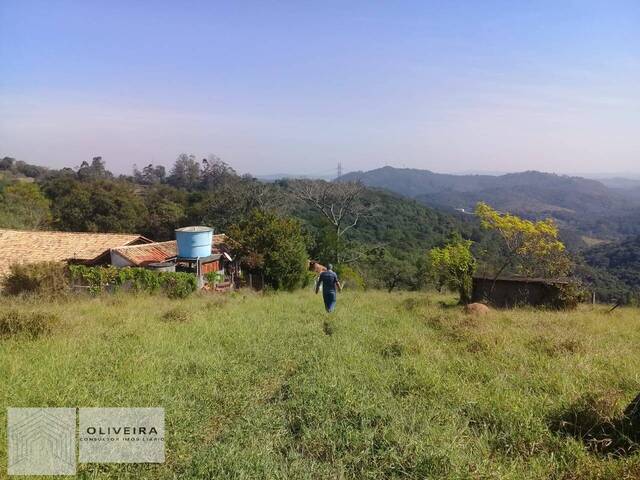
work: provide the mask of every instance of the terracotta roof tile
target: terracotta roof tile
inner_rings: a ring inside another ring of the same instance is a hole
[[[175,239],[174,241],[160,242],[115,248],[111,250],[112,254],[116,253],[130,262],[134,265],[145,265],[149,263],[162,262],[174,257],[177,255],[177,245]]]
[[[174,241],[158,242],[146,244],[113,248],[112,251],[125,258],[133,265],[140,266],[150,264],[148,263],[162,262],[177,256],[177,244],[175,240]],[[219,247],[225,245],[227,238],[225,234],[218,234],[213,236],[213,243],[212,254],[219,253]]]
[[[49,231],[24,231],[0,229],[0,278],[8,273],[10,265],[14,263],[33,263],[47,261],[64,261],[72,259],[86,261],[95,259],[112,248],[129,245],[135,242],[151,242],[146,238],[136,234],[104,233],[61,232]]]

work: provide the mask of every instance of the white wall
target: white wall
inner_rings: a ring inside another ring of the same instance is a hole
[[[110,251],[111,263],[113,266],[120,267],[133,266],[133,264],[128,260],[120,255],[116,252],[116,251],[112,250]]]

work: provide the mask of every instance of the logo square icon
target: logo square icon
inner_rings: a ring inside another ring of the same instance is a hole
[[[7,408],[8,444],[8,475],[76,475],[76,408]]]

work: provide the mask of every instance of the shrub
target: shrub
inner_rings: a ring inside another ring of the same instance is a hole
[[[189,321],[191,317],[190,313],[186,310],[180,307],[176,307],[164,313],[162,317],[163,320],[169,322],[176,322],[183,323]]]
[[[274,289],[292,290],[303,285],[306,276],[308,257],[306,249],[305,237],[300,222],[292,218],[280,217],[274,213],[258,210],[254,210],[251,215],[238,225],[232,225],[229,229],[229,237],[233,238],[232,245],[235,254],[249,267],[249,271],[259,271],[263,274],[265,283]]]
[[[224,281],[224,275],[218,272],[209,272],[205,274],[205,276],[206,282],[211,285]]]
[[[5,277],[2,287],[4,293],[9,295],[34,294],[48,296],[56,296],[68,292],[69,285],[66,267],[63,263],[55,262],[39,262],[41,263],[21,264],[15,264],[11,265],[9,275]]]
[[[315,283],[317,275],[316,273],[311,271],[307,271],[304,277],[302,284],[302,288],[306,288],[310,286],[311,285],[315,286]]]
[[[552,303],[552,307],[559,309],[576,309],[579,303],[585,301],[587,296],[586,291],[580,284],[573,282],[559,286],[557,293],[554,297]]]
[[[11,310],[0,313],[0,337],[5,338],[23,334],[32,340],[42,335],[50,333],[53,327],[59,320],[57,316],[49,313],[31,312],[22,312],[18,310]]]
[[[362,276],[354,269],[348,266],[340,266],[337,271],[341,284],[342,285],[349,289],[358,290],[364,290],[366,286],[365,282]]]
[[[129,288],[136,292],[142,292],[155,293],[161,289],[169,298],[185,298],[197,289],[196,277],[190,273],[180,272],[157,272],[141,268],[90,267],[79,265],[71,265],[69,269],[73,280],[88,286],[90,292],[97,293],[107,290],[117,290],[124,287]]]
[[[197,289],[196,277],[192,274],[181,272],[176,273],[172,272],[165,272],[160,273],[162,281],[163,289],[169,298],[186,298]]]

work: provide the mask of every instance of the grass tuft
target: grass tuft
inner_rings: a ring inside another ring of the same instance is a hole
[[[191,318],[191,313],[187,310],[181,307],[175,307],[165,312],[162,316],[162,320],[168,322],[174,322],[181,323],[188,322]]]
[[[17,310],[9,310],[0,313],[0,337],[6,338],[11,337],[19,337],[23,336],[31,339],[35,339],[44,335],[50,334],[56,324],[60,322],[57,315],[51,313],[31,312],[25,312]]]

